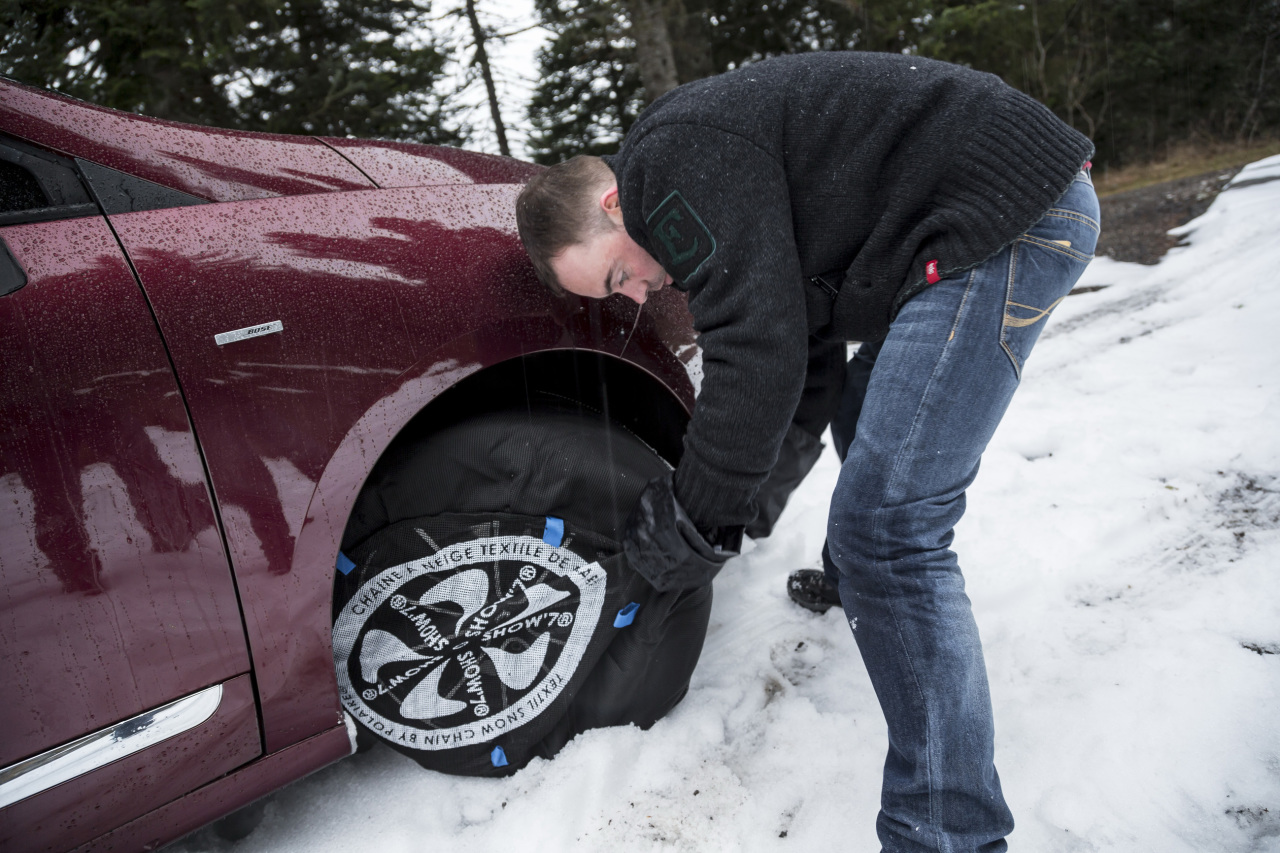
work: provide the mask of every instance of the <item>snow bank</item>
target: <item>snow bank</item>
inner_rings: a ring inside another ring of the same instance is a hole
[[[1019,826],[1009,840],[1015,851],[1280,851],[1280,214],[1280,156],[1248,166],[1202,217],[1179,230],[1187,244],[1153,268],[1097,259],[1080,285],[1100,288],[1062,303],[1028,365],[1022,388],[986,455],[956,540],[986,648],[997,726],[997,764]],[[782,581],[795,566],[817,566],[837,461],[829,450],[788,509],[774,537],[755,546],[722,575],[706,650],[686,702],[650,731],[614,728],[579,737],[554,762],[538,762],[506,781],[462,780],[431,774],[385,748],[351,758],[274,796],[262,827],[235,849],[246,851],[592,850],[871,851],[886,738],[878,706],[842,614],[813,615],[788,604]],[[206,830],[176,845],[186,851],[226,849]]]

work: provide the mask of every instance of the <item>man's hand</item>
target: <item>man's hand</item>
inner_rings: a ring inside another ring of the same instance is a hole
[[[672,475],[668,474],[651,481],[642,493],[628,520],[623,543],[624,553],[631,567],[661,592],[686,590],[709,584],[726,561],[738,554],[743,528],[717,529],[708,538],[701,534],[675,498]]]

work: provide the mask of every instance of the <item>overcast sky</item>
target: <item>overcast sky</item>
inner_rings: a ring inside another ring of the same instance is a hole
[[[495,82],[499,92],[502,114],[513,156],[527,160],[526,144],[529,126],[526,114],[527,105],[536,81],[536,52],[547,40],[548,32],[532,25],[537,21],[532,0],[476,0],[478,13],[483,23],[497,33],[524,31],[501,42],[491,41],[486,45],[494,70]],[[446,19],[454,39],[463,48],[458,51],[459,62],[452,69],[456,86],[470,80],[459,100],[468,106],[466,117],[473,129],[473,135],[466,147],[491,153],[499,153],[496,135],[489,113],[483,81],[477,69],[473,72],[466,65],[473,55],[470,30],[464,17]],[[435,8],[440,14],[450,7],[438,3]],[[461,9],[461,0],[451,0]]]

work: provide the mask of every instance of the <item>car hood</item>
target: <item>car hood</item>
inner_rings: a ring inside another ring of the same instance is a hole
[[[376,188],[483,183],[519,183],[538,168],[512,159],[443,147],[386,141],[307,137],[217,129],[129,114],[0,78],[0,127],[22,139],[63,154],[87,160],[214,202]]]

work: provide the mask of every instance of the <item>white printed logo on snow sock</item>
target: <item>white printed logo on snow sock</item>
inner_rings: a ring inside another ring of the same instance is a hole
[[[489,741],[534,719],[562,690],[572,677],[591,639],[603,604],[606,575],[598,563],[586,564],[576,553],[527,536],[477,539],[447,547],[431,556],[387,569],[365,583],[338,615],[333,634],[341,701],[350,714],[388,740],[413,749],[436,750]]]

